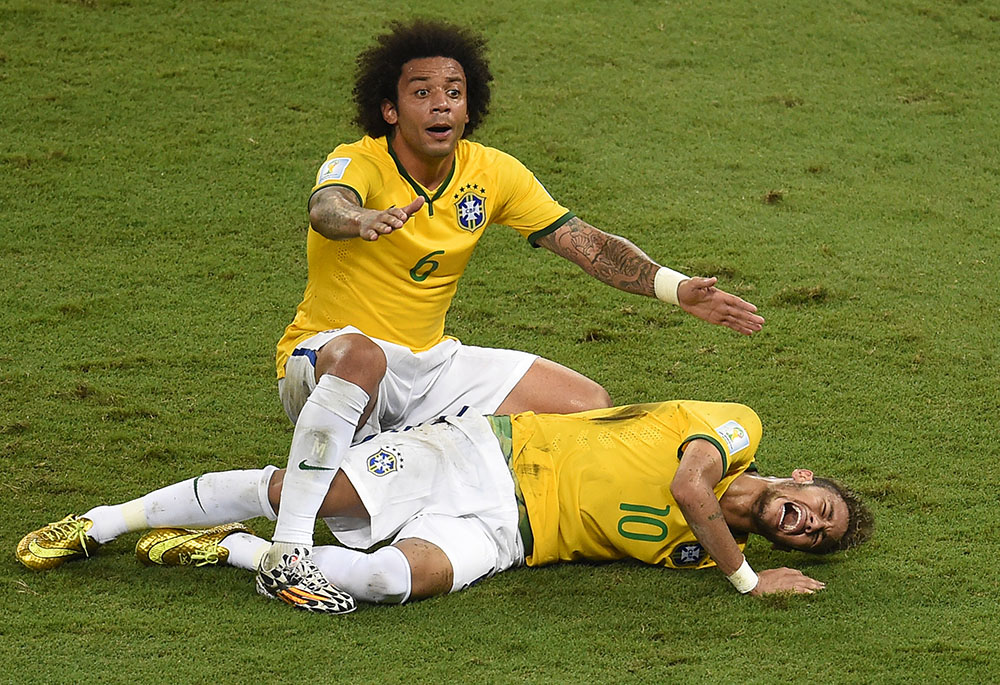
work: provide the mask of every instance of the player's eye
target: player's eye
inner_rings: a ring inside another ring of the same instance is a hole
[[[457,89],[451,89],[447,91],[448,95],[453,98],[457,98],[461,96],[461,92]]]
[[[429,93],[430,92],[426,89],[418,89],[415,94],[419,97],[426,97]]]

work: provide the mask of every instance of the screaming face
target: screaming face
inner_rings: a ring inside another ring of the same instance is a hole
[[[794,483],[783,481],[771,485],[759,496],[753,507],[753,517],[758,532],[778,546],[805,551],[822,552],[833,546],[845,535],[848,525],[848,511],[845,503],[837,493],[818,485]]]

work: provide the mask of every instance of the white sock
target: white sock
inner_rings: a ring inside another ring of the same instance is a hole
[[[323,376],[307,400],[296,423],[282,488],[282,495],[273,539],[277,546],[268,555],[267,566],[276,565],[282,551],[291,546],[311,548],[316,515],[347,450],[350,445],[369,397],[362,388],[341,378],[328,374]]]
[[[267,499],[267,486],[276,467],[270,465],[264,469],[230,471],[209,473],[161,488],[137,499],[118,505],[96,507],[82,515],[94,522],[88,534],[98,542],[105,543],[125,533],[153,528],[172,527],[206,527],[273,514]]]
[[[257,570],[261,559],[266,553],[272,544],[267,540],[247,533],[233,533],[222,540],[220,545],[229,551],[227,564],[239,568],[253,571]]]
[[[352,595],[357,600],[379,603],[402,604],[409,598],[411,591],[411,568],[403,552],[396,547],[389,545],[370,554],[340,547],[323,545],[314,549],[312,555],[313,561],[330,582]]]

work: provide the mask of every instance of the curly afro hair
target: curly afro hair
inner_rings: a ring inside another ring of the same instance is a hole
[[[357,109],[355,121],[369,136],[376,137],[389,135],[394,128],[383,119],[381,108],[383,100],[397,102],[397,88],[403,65],[410,60],[427,57],[447,57],[455,60],[464,68],[467,84],[468,121],[463,137],[471,134],[486,117],[491,97],[490,83],[493,79],[485,54],[486,43],[483,37],[463,28],[443,22],[418,19],[409,23],[397,22],[390,24],[390,32],[378,37],[375,44],[361,53],[357,59],[357,73],[353,94]]]

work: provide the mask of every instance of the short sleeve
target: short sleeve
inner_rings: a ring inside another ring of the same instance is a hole
[[[574,216],[571,212],[554,200],[537,178],[519,161],[510,155],[497,151],[495,165],[501,185],[501,200],[492,219],[494,223],[506,225],[516,230],[533,243],[539,238],[551,232]]]
[[[340,186],[355,192],[360,205],[365,206],[366,200],[378,190],[380,176],[376,165],[372,159],[355,145],[339,145],[320,167],[310,196],[322,188]]]
[[[682,456],[684,447],[694,439],[703,439],[709,441],[718,448],[723,458],[723,472],[724,476],[745,472],[752,464],[761,439],[762,429],[760,419],[752,409],[741,404],[727,403],[685,402],[680,408],[687,416],[678,451],[678,459]]]

